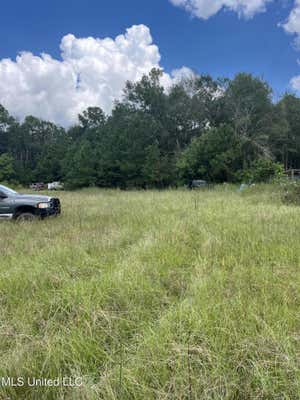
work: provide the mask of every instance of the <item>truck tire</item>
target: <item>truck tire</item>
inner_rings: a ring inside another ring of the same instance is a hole
[[[29,212],[25,212],[20,214],[16,217],[16,220],[19,222],[24,222],[28,221],[29,222],[33,221],[37,219],[37,216],[34,214]]]

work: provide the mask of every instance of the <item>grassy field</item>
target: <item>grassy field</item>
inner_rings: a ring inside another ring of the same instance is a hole
[[[83,385],[79,387],[1,386],[0,400],[55,399],[105,400],[242,399],[300,399],[300,207],[282,205],[272,187],[254,189],[240,193],[230,187],[207,191],[128,192],[91,190],[60,193],[64,214],[58,218],[30,224],[1,223],[0,236],[1,249],[0,270],[0,377],[47,378],[68,377],[82,377]]]

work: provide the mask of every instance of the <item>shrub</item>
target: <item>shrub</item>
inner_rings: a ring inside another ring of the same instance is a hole
[[[281,182],[282,194],[282,201],[286,204],[293,204],[300,205],[300,181],[298,180],[294,180],[286,179]]]
[[[0,155],[0,182],[7,182],[11,181],[14,177],[15,173],[13,165],[13,159],[9,154],[5,153]]]
[[[272,180],[281,178],[283,176],[284,170],[283,166],[280,164],[268,159],[261,158],[253,162],[249,169],[245,170],[242,175],[243,181],[259,183],[268,182]]]

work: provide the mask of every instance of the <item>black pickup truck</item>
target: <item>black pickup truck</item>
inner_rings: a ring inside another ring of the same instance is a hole
[[[59,199],[41,195],[21,194],[0,184],[0,220],[5,219],[12,219],[24,221],[25,220],[30,221],[38,218],[42,219],[49,216],[58,216],[61,212],[61,205]]]

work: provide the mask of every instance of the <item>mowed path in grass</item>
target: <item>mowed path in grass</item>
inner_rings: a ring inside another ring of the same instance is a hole
[[[300,207],[282,205],[270,187],[239,193],[232,188],[209,191],[165,191],[131,192],[96,190],[60,193],[63,209],[62,217],[31,224],[0,223],[1,256],[0,265],[0,377],[83,377],[84,384],[80,387],[0,387],[0,399],[22,400],[33,399],[140,400],[171,399],[300,399],[300,252],[299,238],[300,226]]]

